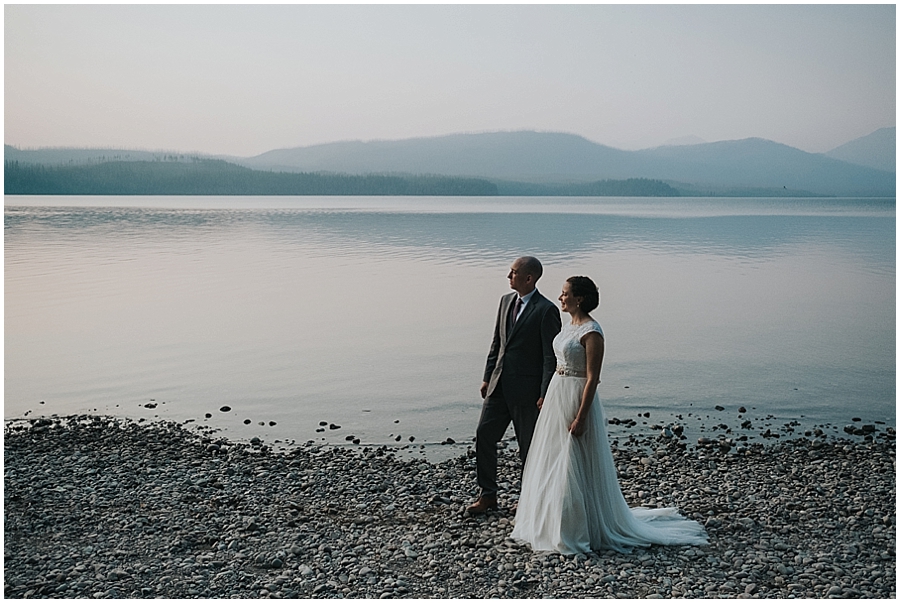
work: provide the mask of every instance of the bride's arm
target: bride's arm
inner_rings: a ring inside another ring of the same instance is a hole
[[[599,332],[591,331],[580,340],[586,351],[586,365],[587,379],[583,392],[580,406],[574,420],[570,425],[569,430],[576,437],[581,436],[586,430],[588,413],[593,402],[599,381],[605,346],[603,337]]]

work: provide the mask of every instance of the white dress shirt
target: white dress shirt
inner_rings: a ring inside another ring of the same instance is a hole
[[[520,297],[521,301],[521,305],[518,313],[515,317],[515,321],[519,318],[532,297],[537,291],[536,288],[526,295]]]

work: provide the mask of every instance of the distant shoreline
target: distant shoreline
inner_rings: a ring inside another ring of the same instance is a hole
[[[340,176],[413,179],[436,177],[479,181],[497,187],[497,194],[523,196],[611,195],[622,196],[674,196],[705,196],[874,197],[895,195],[895,128],[884,128],[826,154],[812,153],[760,138],[669,146],[627,151],[592,142],[578,135],[555,132],[515,131],[460,134],[400,140],[347,141],[273,150],[251,157],[107,148],[49,148],[21,149],[5,144],[4,160],[23,166],[96,167],[118,163],[134,165],[193,164],[216,161],[234,171],[251,169],[257,174],[274,175],[282,187],[298,175],[321,177]],[[372,194],[376,183],[368,182],[362,194]],[[418,193],[400,191],[384,194],[433,194],[419,189]],[[217,194],[207,185],[203,194]],[[240,194],[238,188],[222,194]]]
[[[550,184],[498,181],[482,178],[429,175],[302,173],[255,170],[219,160],[201,159],[166,161],[112,161],[80,165],[55,165],[21,164],[17,161],[5,161],[5,195],[184,195],[261,196],[265,195],[420,196],[612,196],[679,197],[680,191],[661,181],[637,178],[576,183]]]

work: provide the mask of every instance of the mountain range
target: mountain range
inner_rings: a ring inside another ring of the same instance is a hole
[[[896,172],[896,128],[882,128],[868,135],[846,143],[826,153],[829,157],[856,164],[892,172]]]
[[[811,153],[761,138],[681,145],[670,145],[635,151],[620,150],[571,134],[527,131],[463,134],[389,141],[349,141],[270,151],[253,157],[215,156],[220,160],[260,171],[345,174],[417,175],[478,178],[496,183],[501,194],[515,194],[527,186],[548,188],[606,181],[646,179],[664,182],[683,195],[812,195],[835,196],[894,196],[896,184],[895,165],[895,128],[885,128],[824,153]],[[5,145],[5,159],[23,164],[72,165],[122,161],[184,161],[186,156],[170,153],[113,149],[52,149],[22,150]]]

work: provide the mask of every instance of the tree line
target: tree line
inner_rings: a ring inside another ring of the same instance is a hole
[[[641,178],[580,183],[550,184],[492,181],[486,179],[430,175],[352,175],[344,174],[273,172],[250,169],[221,160],[205,159],[178,160],[130,161],[111,161],[93,164],[57,165],[21,164],[17,161],[5,161],[5,195],[242,195],[246,196],[291,195],[478,196],[679,196],[678,190],[661,181]]]
[[[340,174],[270,172],[254,170],[219,160],[199,160],[190,162],[176,161],[114,161],[91,165],[65,166],[21,165],[17,162],[5,161],[5,194],[36,195],[366,195],[493,196],[498,194],[496,185],[486,180],[437,176],[348,175]]]
[[[555,184],[512,182],[498,182],[499,195],[528,196],[601,196],[672,197],[680,196],[679,191],[663,181],[643,178],[631,178],[622,180],[604,180],[581,183],[567,183]]]

